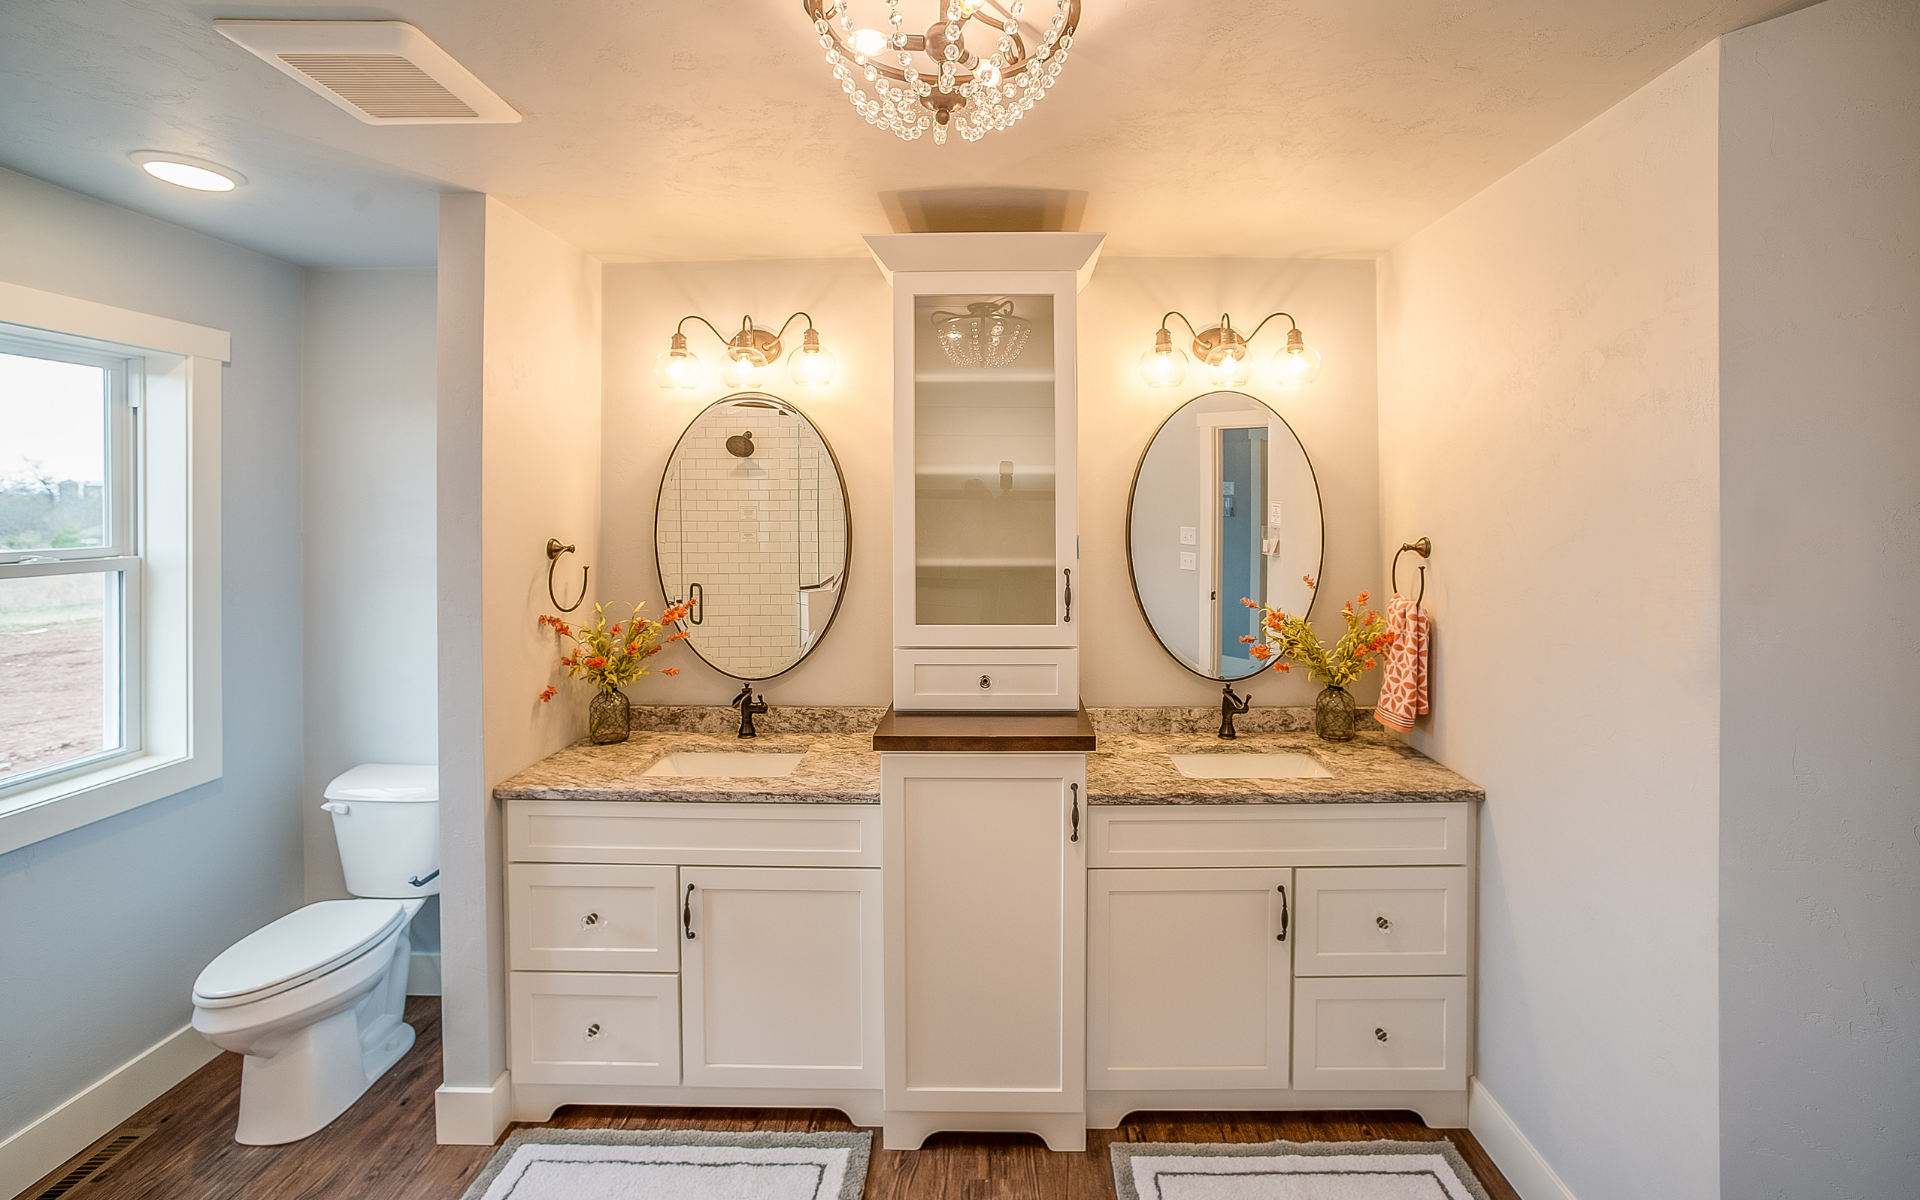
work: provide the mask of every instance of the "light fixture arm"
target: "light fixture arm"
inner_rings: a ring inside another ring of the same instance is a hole
[[[691,314],[680,319],[676,325],[675,336],[684,338],[684,326],[687,321],[692,320],[697,321],[706,326],[723,345],[731,345],[731,339],[721,333],[712,323],[702,316]]]
[[[1264,318],[1255,328],[1252,333],[1246,335],[1245,340],[1250,343],[1258,334],[1264,325],[1276,317],[1286,317],[1294,330],[1298,329],[1297,321],[1289,314],[1285,312],[1275,312]],[[1226,319],[1223,314],[1223,325]]]
[[[1163,317],[1160,326],[1162,331],[1167,331],[1167,322],[1169,317],[1178,317],[1185,324],[1189,331],[1190,338],[1197,341],[1199,337],[1199,333],[1188,318],[1176,310],[1167,312]]]

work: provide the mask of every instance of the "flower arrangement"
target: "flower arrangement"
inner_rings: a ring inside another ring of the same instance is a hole
[[[1243,599],[1242,603],[1261,612],[1261,639],[1243,635],[1239,641],[1252,644],[1248,653],[1258,660],[1277,658],[1272,667],[1284,673],[1296,664],[1306,669],[1310,676],[1332,687],[1343,688],[1378,663],[1377,655],[1395,639],[1378,612],[1355,610],[1367,602],[1370,594],[1364,591],[1340,610],[1346,625],[1346,633],[1331,650],[1322,643],[1304,617],[1295,616]],[[1310,576],[1302,576],[1310,588],[1317,588],[1317,582]]]
[[[558,617],[545,615],[539,617],[540,627],[551,627],[561,636],[573,641],[574,649],[561,655],[560,664],[573,677],[593,680],[604,696],[649,673],[647,660],[672,643],[691,636],[685,630],[660,639],[668,625],[685,617],[688,610],[685,604],[670,605],[657,621],[642,616],[643,605],[635,605],[630,616],[609,626],[605,606],[596,603],[594,624],[576,629]],[[558,691],[552,685],[540,692],[540,701],[549,701]],[[670,676],[678,674],[678,668],[665,668],[659,673]]]

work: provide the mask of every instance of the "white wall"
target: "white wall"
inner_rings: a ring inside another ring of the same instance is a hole
[[[443,876],[442,913],[446,1082],[452,1086],[488,1087],[505,1067],[503,924],[499,809],[489,796],[493,785],[584,734],[584,702],[541,704],[537,694],[558,676],[556,640],[536,622],[547,610],[545,540],[552,536],[581,547],[563,566],[596,562],[600,520],[601,265],[492,197],[452,194],[443,199],[440,255],[437,490]]]
[[[234,355],[222,378],[223,779],[0,857],[0,1141],[188,1022],[193,978],[218,952],[301,902],[301,584],[300,393],[302,277],[297,267],[0,169],[0,280],[228,330]]]
[[[1226,310],[1247,327],[1278,307],[1293,312],[1328,364],[1314,389],[1291,397],[1255,382],[1247,389],[1280,411],[1296,429],[1318,473],[1327,519],[1326,595],[1382,590],[1375,413],[1374,270],[1373,262],[1105,258],[1080,296],[1080,570],[1076,572],[1076,614],[1083,614],[1082,695],[1088,705],[1217,703],[1220,688],[1187,672],[1158,646],[1140,615],[1126,574],[1125,511],[1135,464],[1155,429],[1180,403],[1213,389],[1197,367],[1177,392],[1147,388],[1136,367],[1165,310],[1179,307],[1204,328]],[[652,547],[657,484],[675,440],[698,412],[725,393],[716,381],[696,391],[662,390],[651,380],[651,365],[682,315],[700,313],[725,330],[749,313],[763,325],[806,309],[840,364],[835,383],[816,392],[792,387],[780,367],[765,387],[804,410],[830,441],[847,477],[854,533],[848,592],[832,629],[807,661],[765,688],[772,703],[885,704],[890,696],[891,544],[891,293],[869,259],[608,265],[606,272],[605,528],[597,592],[612,601],[662,603]],[[629,691],[636,703],[725,703],[739,687],[683,652],[669,652],[682,676],[647,679]],[[1254,693],[1262,704],[1309,703],[1317,688],[1297,674],[1256,679]],[[689,323],[689,346],[713,367],[721,349],[711,335]],[[1258,344],[1262,360],[1283,342],[1270,325]],[[1376,685],[1371,679],[1355,691],[1369,703]]]
[[[1478,1078],[1580,1200],[1647,1200],[1718,1195],[1717,837],[1718,627],[1716,144],[1719,47],[1696,54],[1393,251],[1380,264],[1382,522],[1390,543],[1424,534],[1435,544],[1426,602],[1434,617],[1433,714],[1418,725],[1412,743],[1484,786]]]
[[[318,808],[326,782],[358,762],[434,763],[437,755],[434,568],[435,274],[432,270],[309,270],[306,274],[303,378],[305,781],[301,811],[305,838],[305,894],[307,901],[347,896],[330,817]],[[438,949],[437,904],[431,902],[412,924],[416,954]]]
[[[1834,0],[1725,37],[1721,86],[1722,496],[1724,658],[1721,834],[1723,1192],[1747,1200],[1824,1196],[1879,1200],[1920,1196],[1920,755],[1913,728],[1920,704],[1920,234],[1920,6],[1866,0]]]

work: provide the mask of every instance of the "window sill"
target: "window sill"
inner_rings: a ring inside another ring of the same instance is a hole
[[[11,795],[0,796],[0,854],[4,854],[167,797],[221,777],[217,756],[145,754],[112,762],[86,772],[65,776]]]

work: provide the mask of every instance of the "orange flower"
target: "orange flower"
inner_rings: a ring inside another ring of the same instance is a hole
[[[633,656],[639,652],[639,647],[638,643],[631,643],[626,646],[625,653],[629,656]]]
[[[616,637],[621,633],[622,627],[622,623],[616,623],[610,631],[609,636]],[[1362,599],[1364,603],[1364,593]]]
[[[1303,575],[1303,581],[1311,588],[1317,589],[1317,584],[1311,575]]]
[[[1363,605],[1367,603],[1370,593],[1364,591],[1358,595],[1356,603]]]
[[[549,701],[553,696],[557,694],[557,688],[553,686],[548,686],[539,695],[539,700],[543,702]]]
[[[1283,673],[1291,670],[1291,664],[1284,661],[1280,661],[1273,664],[1273,669]]]
[[[1251,599],[1243,597],[1240,602],[1245,606],[1249,608],[1255,608],[1259,606]]]
[[[680,673],[680,668],[665,668],[660,672],[664,675],[672,676]]]
[[[688,639],[691,635],[690,631],[682,631],[672,635],[666,639],[668,643]]]
[[[1263,660],[1270,657],[1272,652],[1270,647],[1263,645],[1252,646],[1249,650],[1250,656]]]
[[[1251,643],[1255,641],[1254,637],[1247,635],[1242,635],[1238,640],[1243,643]]]
[[[603,657],[596,656],[588,659],[585,665],[591,670],[597,670],[605,667],[607,660]]]

